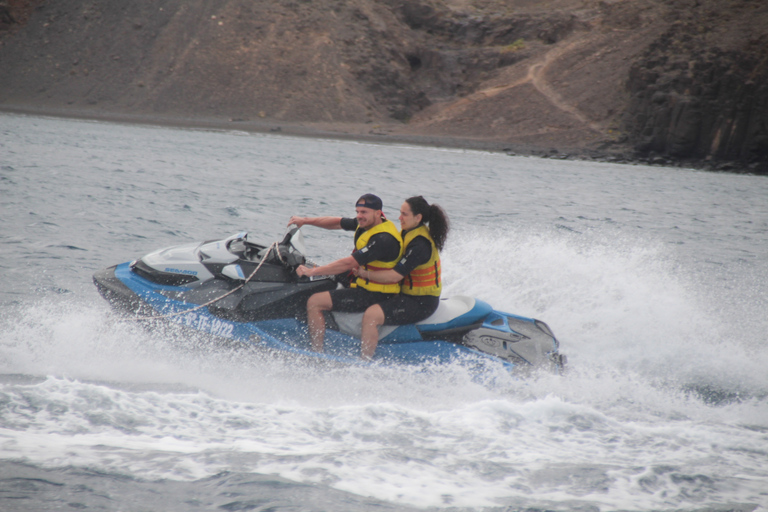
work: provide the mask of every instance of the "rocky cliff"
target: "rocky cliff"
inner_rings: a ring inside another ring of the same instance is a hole
[[[631,96],[624,124],[638,152],[645,154],[654,153],[678,158],[720,161],[719,168],[736,169],[746,164],[748,169],[765,171],[765,164],[768,159],[768,20],[765,16],[766,4],[761,1],[724,1],[708,5],[693,0],[677,3],[679,8],[669,13],[672,22],[662,35],[652,42],[630,68],[627,84]]]
[[[0,0],[0,109],[81,116],[228,124],[244,129],[309,130],[330,134],[502,149],[564,158],[572,156],[706,165],[734,170],[768,171],[766,148],[768,5],[761,0],[137,0]]]

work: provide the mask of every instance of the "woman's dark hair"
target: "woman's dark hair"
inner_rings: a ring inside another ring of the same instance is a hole
[[[422,196],[414,196],[405,200],[410,207],[414,216],[421,214],[422,218],[421,224],[428,224],[428,228],[438,250],[442,250],[444,246],[450,227],[447,216],[444,211],[439,205],[435,204],[430,205]]]

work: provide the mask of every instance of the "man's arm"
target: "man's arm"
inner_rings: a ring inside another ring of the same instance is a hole
[[[317,276],[334,275],[339,274],[357,267],[359,265],[352,256],[348,256],[328,264],[312,268],[301,265],[295,270],[299,276]]]
[[[341,217],[308,217],[292,216],[289,221],[288,225],[295,224],[300,228],[305,225],[309,225],[331,230],[336,229],[341,229]]]

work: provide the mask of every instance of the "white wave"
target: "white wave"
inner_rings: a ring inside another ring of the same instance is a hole
[[[733,317],[731,308],[723,308],[731,297],[701,278],[699,270],[688,268],[660,243],[616,234],[594,233],[574,235],[556,232],[480,230],[456,233],[444,258],[446,293],[471,295],[486,299],[497,309],[542,319],[552,328],[575,369],[643,374],[646,380],[665,380],[695,383],[701,382],[761,394],[768,393],[768,353],[755,349],[765,342],[766,318],[754,316],[749,308],[742,308],[743,316]],[[750,309],[760,307],[760,295],[754,295]]]
[[[762,433],[747,429],[731,429],[725,451],[713,453],[709,443],[723,443],[722,427],[681,417],[660,422],[653,414],[630,421],[586,403],[574,403],[552,395],[533,400],[489,398],[434,409],[387,402],[316,406],[292,402],[268,403],[241,402],[216,398],[202,392],[127,391],[99,384],[52,378],[39,383],[4,387],[6,417],[14,410],[16,423],[3,425],[4,457],[48,467],[74,465],[154,479],[194,480],[226,471],[274,474],[296,481],[323,485],[392,502],[424,507],[464,506],[473,507],[542,503],[561,511],[564,505],[582,502],[629,510],[643,510],[688,503],[686,492],[707,493],[706,481],[702,486],[690,479],[703,469],[718,475],[721,499],[755,498],[764,472],[760,460],[740,455],[761,450]]]

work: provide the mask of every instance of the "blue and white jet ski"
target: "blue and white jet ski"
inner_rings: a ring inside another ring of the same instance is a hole
[[[257,348],[293,356],[352,364],[366,364],[359,357],[362,313],[329,313],[326,318],[325,353],[311,351],[306,320],[306,301],[312,294],[343,286],[345,276],[299,277],[295,271],[298,265],[308,263],[301,231],[293,225],[282,241],[268,246],[250,241],[245,231],[224,239],[171,247],[150,253],[136,260],[109,267],[94,273],[94,281],[101,295],[115,308],[140,318],[165,320],[224,339],[238,341]],[[564,369],[565,357],[559,353],[559,342],[544,322],[494,310],[488,303],[466,296],[442,298],[435,314],[417,324],[380,327],[380,339],[372,364],[438,364],[462,360],[496,362],[514,371],[545,367],[559,373]]]

